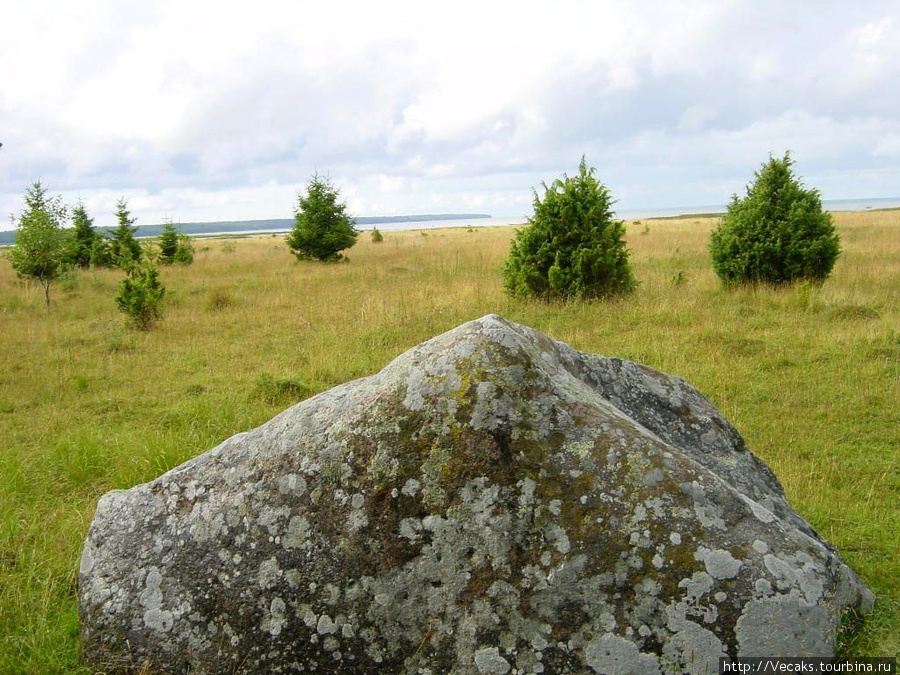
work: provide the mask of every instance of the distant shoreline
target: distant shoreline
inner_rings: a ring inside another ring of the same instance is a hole
[[[238,221],[222,221],[173,223],[180,233],[192,236],[219,236],[231,234],[265,234],[291,231],[294,224],[294,218]],[[401,224],[443,222],[454,220],[480,220],[493,218],[488,214],[471,213],[473,214],[431,214],[388,216],[363,216],[353,219],[358,230],[366,230],[380,225],[389,229],[391,225]],[[137,226],[136,238],[146,238],[158,236],[162,230],[163,224]],[[98,228],[98,230],[110,231],[114,228]]]
[[[624,209],[618,211],[617,218],[624,220],[651,219],[675,219],[703,217],[715,217],[723,215],[727,209],[727,205],[723,204],[695,206],[672,207],[653,209]],[[822,202],[824,210],[830,212],[860,212],[879,211],[900,209],[900,197],[892,198],[826,200]]]
[[[238,221],[174,222],[179,233],[194,237],[218,237],[232,235],[238,236],[258,234],[283,233],[290,231],[294,223],[294,218],[262,219]],[[463,220],[468,221],[492,220],[491,214],[471,213],[461,214],[426,214],[387,216],[363,216],[355,218],[355,223],[358,229],[367,230],[377,226],[386,230],[397,229],[418,229],[429,224]],[[162,232],[163,224],[137,225],[136,239],[157,237]],[[0,246],[13,244],[15,230],[0,230]],[[103,233],[113,232],[114,227],[96,227],[97,231]]]
[[[393,231],[455,227],[474,227],[522,225],[527,222],[528,215],[499,217],[481,213],[463,213],[459,214],[422,214],[391,216],[361,216],[354,219],[358,230],[365,231],[377,227],[385,231]],[[199,238],[210,237],[245,236],[279,234],[289,232],[294,222],[293,218],[236,221],[219,221],[174,223],[180,233]],[[622,220],[653,220],[721,217],[726,211],[726,205],[704,205],[650,209],[624,209],[617,212],[616,217]],[[823,208],[830,212],[874,212],[900,209],[900,198],[875,198],[866,199],[823,200]],[[150,238],[158,236],[162,230],[163,224],[138,225],[137,238]],[[15,229],[0,230],[0,247],[13,244]],[[109,232],[115,228],[99,226],[98,231]]]

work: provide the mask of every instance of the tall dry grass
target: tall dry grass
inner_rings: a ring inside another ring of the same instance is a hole
[[[0,261],[0,439],[0,673],[79,672],[75,583],[80,547],[99,495],[146,481],[238,432],[259,424],[294,401],[350,379],[374,373],[407,347],[491,311],[534,327],[583,350],[633,359],[686,378],[713,400],[780,477],[791,501],[841,552],[879,596],[878,608],[861,633],[845,646],[850,655],[896,655],[900,648],[900,511],[900,466],[900,211],[836,215],[844,250],[832,277],[823,286],[723,289],[713,274],[705,248],[715,219],[654,220],[628,226],[628,242],[639,287],[633,296],[613,301],[551,305],[509,299],[503,292],[500,273],[513,231],[507,228],[388,233],[379,245],[362,236],[346,264],[296,263],[280,237],[199,241],[193,266],[164,268],[161,279],[169,291],[163,321],[149,333],[125,330],[113,302],[120,273],[90,270],[54,289],[52,313],[45,313],[40,289],[19,283],[6,261]]]

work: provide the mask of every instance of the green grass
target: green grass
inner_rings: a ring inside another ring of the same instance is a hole
[[[633,296],[615,301],[550,305],[513,300],[503,295],[500,272],[513,230],[508,228],[389,233],[379,245],[362,236],[345,264],[297,264],[280,237],[249,238],[200,246],[193,266],[164,268],[161,279],[170,292],[161,324],[146,334],[126,330],[113,302],[120,273],[93,270],[52,289],[52,312],[47,316],[40,289],[19,283],[6,261],[0,260],[0,519],[0,673],[89,673],[79,665],[76,578],[79,552],[97,500],[105,491],[147,481],[238,432],[260,424],[297,399],[378,370],[405,349],[465,321],[492,311],[529,325],[582,350],[637,360],[687,379],[712,399],[780,478],[792,503],[842,554],[878,596],[878,605],[860,633],[844,643],[849,655],[890,656],[900,652],[900,464],[900,212],[873,212],[834,215],[845,248],[831,279],[820,287],[722,289],[711,269],[705,246],[716,219],[654,221],[649,231],[629,223],[628,237],[638,289]]]

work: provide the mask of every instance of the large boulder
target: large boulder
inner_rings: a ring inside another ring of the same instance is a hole
[[[298,404],[253,431],[241,434],[147,484],[105,495],[100,501],[80,559],[79,589],[84,657],[92,666],[114,672],[147,667],[170,673],[407,673],[438,674],[718,672],[719,657],[832,655],[843,610],[869,611],[874,597],[827,543],[790,507],[775,476],[712,405],[685,381],[627,361],[584,354],[526,327],[489,314],[407,351],[375,376],[351,382]]]

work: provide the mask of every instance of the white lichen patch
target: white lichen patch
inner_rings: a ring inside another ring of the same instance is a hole
[[[160,571],[157,567],[151,567],[146,573],[144,584],[144,588],[141,592],[139,598],[140,604],[148,609],[157,609],[162,605],[163,596],[161,588],[162,578]]]
[[[287,621],[286,612],[287,606],[283,599],[279,597],[275,597],[270,602],[266,616],[265,616],[261,627],[263,631],[268,633],[274,637],[279,636]]]
[[[421,488],[421,484],[417,479],[409,478],[404,484],[401,490],[401,494],[411,497],[415,497],[418,492]]]
[[[560,553],[565,554],[569,552],[571,548],[571,544],[568,536],[566,532],[561,526],[554,524],[549,524],[544,530],[544,537],[547,542],[552,545],[555,550]]]
[[[681,484],[680,489],[681,492],[690,496],[693,502],[693,509],[696,517],[702,526],[707,529],[724,530],[725,526],[721,508],[710,502],[703,486],[698,481],[692,481]]]
[[[279,566],[277,559],[273,557],[264,561],[260,566],[257,575],[257,581],[260,589],[265,590],[275,585],[279,580],[283,573]]]
[[[678,586],[685,589],[685,597],[695,603],[712,590],[714,583],[713,577],[707,573],[703,572],[698,572],[688,579],[684,579],[679,582]]]
[[[143,621],[146,626],[152,630],[162,633],[167,633],[172,629],[174,622],[173,615],[171,611],[153,608],[146,610],[143,614]]]
[[[774,522],[777,518],[771,511],[756,501],[744,495],[740,495],[745,503],[749,506],[754,516],[763,523],[768,524]]]
[[[320,635],[330,635],[336,633],[340,627],[327,615],[323,614],[318,619],[316,626],[316,632]]]
[[[93,571],[94,564],[93,548],[89,540],[84,546],[80,560],[79,567],[79,575],[88,575]]]
[[[280,507],[268,508],[264,507],[259,512],[257,519],[257,524],[266,529],[269,535],[276,536],[282,533],[282,525],[284,521],[290,514],[290,508],[286,506],[278,506]]]
[[[652,675],[659,672],[659,664],[658,659],[655,655],[642,654],[634,642],[611,633],[607,633],[588,642],[584,650],[585,663],[597,673],[605,675],[609,673],[615,673],[625,675]]]
[[[515,425],[519,420],[519,414],[516,406],[505,391],[500,391],[493,382],[479,382],[476,387],[476,399],[471,419],[469,423],[472,429],[491,432],[499,430],[511,424]]]
[[[301,515],[295,515],[290,518],[286,531],[281,540],[282,545],[288,549],[297,548],[302,546],[306,543],[310,530],[310,526],[307,518]]]
[[[786,559],[770,554],[764,556],[765,567],[774,578],[776,588],[781,591],[795,591],[799,593],[802,602],[810,605],[818,603],[824,593],[824,585],[825,571],[821,564],[817,563],[806,554],[800,553]]]
[[[708,529],[712,529],[725,530],[725,523],[722,517],[722,511],[719,507],[712,505],[695,503],[694,508],[695,513],[698,519],[703,526]]]
[[[722,642],[713,632],[691,621],[686,621],[683,625],[666,643],[663,649],[664,672],[715,673],[719,672],[720,659],[728,655]]]
[[[353,510],[347,518],[347,528],[349,533],[355,534],[367,527],[369,522],[367,514],[360,510]]]
[[[662,469],[657,467],[651,470],[644,475],[641,482],[644,487],[653,487],[665,479],[665,475]]]
[[[401,520],[399,528],[399,535],[411,541],[416,541],[420,539],[422,528],[422,524],[420,519],[408,517]]]
[[[195,503],[192,508],[192,516],[189,531],[191,537],[197,544],[202,544],[218,537],[220,533],[225,527],[225,519],[221,510],[208,502],[204,501]]]
[[[715,579],[721,580],[734,578],[740,570],[742,565],[741,561],[734,558],[729,551],[721,549],[711,550],[701,546],[695,554],[695,558],[703,562],[707,572]]]
[[[303,476],[295,473],[290,473],[282,476],[278,480],[278,489],[281,494],[286,495],[290,495],[296,498],[302,496],[305,492],[307,488],[307,482]]]
[[[311,609],[307,607],[303,613],[302,620],[308,628],[313,628],[317,625],[318,617]]]
[[[474,663],[480,674],[487,675],[504,675],[510,671],[511,667],[508,661],[502,656],[501,656],[497,647],[487,647],[476,650],[474,654]]]

